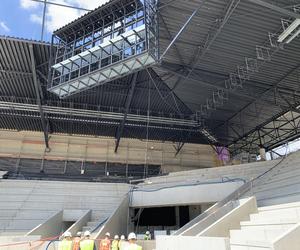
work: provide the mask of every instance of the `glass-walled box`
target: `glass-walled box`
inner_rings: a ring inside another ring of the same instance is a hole
[[[158,44],[158,26],[156,1],[147,0],[143,1],[122,1],[113,1],[97,9],[74,21],[70,24],[54,32],[52,43],[55,48],[55,55],[52,61],[50,84],[48,90],[62,97],[65,97],[70,95],[112,80],[134,72],[156,63],[159,57]]]

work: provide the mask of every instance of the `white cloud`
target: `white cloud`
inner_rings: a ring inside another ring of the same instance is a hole
[[[31,14],[30,17],[30,21],[31,21],[38,24],[42,24],[42,16],[40,16],[36,14]]]
[[[52,32],[57,29],[65,25],[87,12],[85,11],[69,8],[49,4],[47,5],[46,20],[46,28],[48,32]],[[22,8],[26,9],[32,12],[30,15],[30,21],[35,23],[42,24],[42,9],[37,7],[43,7],[43,3],[36,2],[29,0],[20,0],[20,4]],[[92,10],[105,3],[109,0],[51,0],[56,3],[79,7]]]
[[[20,0],[20,4],[22,8],[27,9],[37,8],[39,5],[39,4],[40,3],[29,0]]]
[[[70,8],[61,7],[53,5],[48,5],[47,9],[46,22],[47,29],[50,33],[51,32],[67,24],[87,12],[84,11]],[[79,7],[92,10],[105,3],[109,1],[107,0],[102,0],[98,1],[92,0],[56,0],[55,2],[67,5]]]
[[[10,30],[10,28],[4,23],[6,22],[0,21],[0,26],[1,30],[6,31],[4,32],[9,32]]]

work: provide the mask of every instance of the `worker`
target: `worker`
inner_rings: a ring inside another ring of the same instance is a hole
[[[77,232],[76,237],[74,237],[73,241],[73,245],[72,250],[79,250],[80,248],[80,244],[82,233],[83,232]]]
[[[63,240],[60,241],[58,245],[58,250],[72,250],[72,241],[71,237],[72,237],[71,233],[67,231],[63,235]]]
[[[126,241],[126,237],[123,235],[121,235],[119,243],[119,250],[126,250],[126,247],[130,244]]]
[[[120,236],[116,235],[115,234],[114,239],[112,242],[111,246],[111,250],[119,250],[119,237]]]
[[[142,250],[142,247],[136,244],[137,239],[136,234],[132,232],[132,234],[131,232],[128,236],[129,245],[124,249],[129,250]]]
[[[105,235],[105,238],[104,239],[100,241],[99,250],[111,250],[111,247],[110,234],[108,231]]]
[[[146,231],[145,235],[144,236],[144,240],[151,240],[151,235],[149,231]]]
[[[96,248],[94,240],[90,239],[91,233],[89,231],[85,231],[84,233],[84,237],[80,242],[80,250],[96,250]]]

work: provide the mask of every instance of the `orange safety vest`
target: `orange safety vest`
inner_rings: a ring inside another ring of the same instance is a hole
[[[111,241],[108,239],[104,239],[100,241],[99,250],[110,250],[111,245]]]
[[[72,250],[79,250],[80,248],[80,242],[81,238],[80,237],[76,237],[73,241],[73,246]]]

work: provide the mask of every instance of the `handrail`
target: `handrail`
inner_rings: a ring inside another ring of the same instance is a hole
[[[99,227],[103,225],[109,218],[108,216],[107,218],[106,218],[103,220],[99,222],[100,223],[95,226],[95,228],[90,232],[93,233],[98,229],[99,229]]]
[[[225,205],[230,202],[232,202],[238,199],[247,192],[253,188],[254,182],[255,182],[261,179],[260,178],[264,176],[276,168],[282,163],[285,158],[286,160],[286,154],[283,158],[272,167],[266,171],[256,177],[245,183],[236,190],[222,200],[218,202],[201,214],[193,220],[188,223],[174,233],[174,235],[178,235],[187,229],[191,226],[201,221],[205,218],[216,212],[222,208]]]

